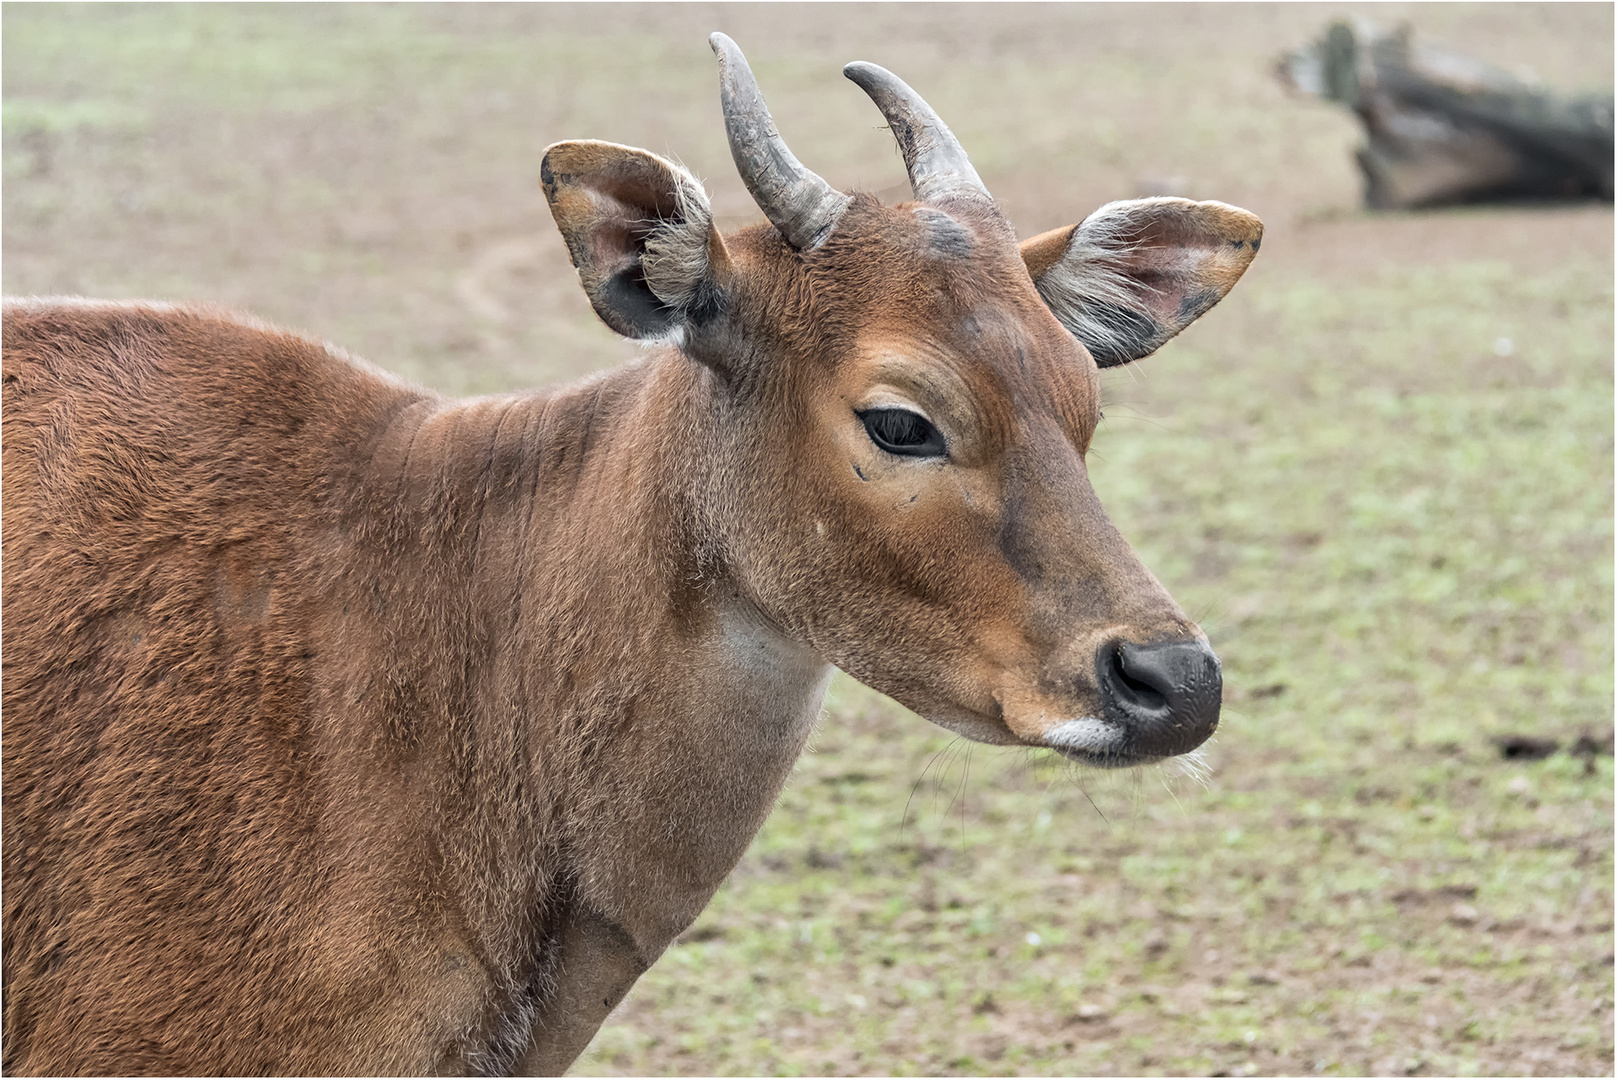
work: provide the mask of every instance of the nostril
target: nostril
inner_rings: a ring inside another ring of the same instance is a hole
[[[1139,675],[1145,675],[1148,679],[1150,673],[1132,672],[1123,646],[1119,646],[1111,650],[1110,662],[1113,668],[1114,686],[1142,710],[1154,712],[1165,708],[1168,703],[1167,695],[1156,685]]]

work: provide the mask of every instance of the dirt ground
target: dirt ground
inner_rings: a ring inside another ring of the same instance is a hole
[[[1260,260],[1182,354],[1187,385],[1216,377],[1195,355],[1241,359],[1243,345],[1331,352],[1330,326],[1289,337],[1279,296],[1303,281],[1321,296],[1381,297],[1408,322],[1398,291],[1475,276],[1541,315],[1609,336],[1613,208],[1592,203],[1386,215],[1360,212],[1356,122],[1340,108],[1287,96],[1271,73],[1275,59],[1344,13],[1413,24],[1432,39],[1566,91],[1612,87],[1614,10],[1610,4],[1110,5],[6,5],[4,9],[3,290],[218,301],[314,334],[446,393],[484,393],[569,379],[634,354],[589,311],[537,185],[542,147],[561,138],[605,138],[675,156],[707,183],[722,227],[760,220],[728,158],[706,33],[723,28],[748,52],[778,124],[797,156],[836,185],[905,198],[903,166],[873,107],[838,71],[850,59],[879,61],[918,88],[949,123],[1023,237],[1078,219],[1106,201],[1155,193],[1224,200],[1257,212],[1268,228]],[[1160,934],[1116,958],[1139,971],[1084,999],[1035,1008],[1010,985],[1056,952],[986,944],[980,986],[950,991],[947,973],[926,974],[949,1009],[929,1013],[911,997],[849,991],[853,960],[791,954],[772,978],[830,1001],[867,997],[892,1014],[860,1051],[843,1015],[787,1004],[755,1054],[726,1027],[698,1046],[670,981],[682,972],[717,983],[740,964],[781,959],[752,949],[743,897],[770,904],[862,862],[790,831],[767,835],[719,902],[710,934],[670,954],[621,1010],[579,1072],[1438,1072],[1611,1074],[1611,799],[1569,765],[1532,782],[1565,794],[1563,820],[1497,776],[1460,789],[1495,793],[1528,823],[1493,832],[1457,810],[1453,829],[1565,858],[1542,912],[1490,917],[1491,878],[1428,880],[1385,888],[1343,883],[1318,895],[1319,932],[1295,930],[1292,892],[1246,922],[1152,894],[1148,885],[1099,883],[1089,935]],[[1401,752],[1244,745],[1233,737],[1220,768],[1232,794],[1181,840],[1189,854],[1272,818],[1279,836],[1314,829],[1350,861],[1397,848],[1404,867],[1425,866],[1406,835],[1340,824],[1368,805],[1391,821],[1426,813],[1379,779]],[[941,926],[1014,878],[1096,882],[1151,850],[1154,816],[1049,868],[1004,863],[990,784],[969,845],[895,843],[854,908],[820,907],[859,922],[898,896]],[[940,744],[898,744],[917,719],[859,704],[789,797],[875,790],[848,776],[891,769],[892,786],[868,797],[871,814],[895,810]],[[1431,963],[1383,949],[1345,929],[1370,906],[1450,950]],[[1565,655],[1578,679],[1610,679],[1610,603],[1601,599]],[[1264,896],[1265,851],[1183,872],[1222,874],[1213,899]],[[1263,733],[1281,681],[1240,681],[1240,653],[1226,657],[1234,705]],[[1222,574],[1216,534],[1194,558],[1149,560],[1177,591]],[[1167,354],[1125,390],[1144,416],[1179,408],[1162,389],[1177,362]],[[1461,752],[1421,735],[1433,775],[1498,757],[1469,735]],[[1220,918],[1251,938],[1253,964],[1271,964],[1279,934],[1296,953],[1283,966],[1240,967],[1216,935]],[[1610,593],[1609,510],[1580,569]],[[1609,698],[1582,691],[1564,720],[1610,731]],[[1359,770],[1335,818],[1319,770],[1336,763]],[[1572,274],[1606,309],[1555,307]],[[1272,1045],[1243,1009],[1301,1025]],[[1592,489],[1609,505],[1610,426]],[[1245,597],[1215,599],[1231,626],[1248,617]],[[1379,334],[1380,314],[1358,309],[1341,324]],[[1159,962],[1183,945],[1188,960],[1171,985]],[[1303,559],[1321,540],[1299,532],[1285,558]],[[1351,1003],[1313,1014],[1321,985]],[[1513,958],[1496,972],[1475,957],[1490,949]],[[1410,356],[1405,389],[1419,390],[1421,356]],[[1474,371],[1485,382],[1504,362],[1489,353]],[[1194,1025],[1223,1009],[1218,1037]],[[1459,935],[1490,932],[1487,948]]]

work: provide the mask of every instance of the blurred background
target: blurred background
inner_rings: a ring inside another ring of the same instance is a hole
[[[850,59],[881,62],[916,87],[950,124],[1023,237],[1082,218],[1105,201],[1156,193],[1219,199],[1252,209],[1268,226],[1262,254],[1230,297],[1152,359],[1106,375],[1106,418],[1090,458],[1095,486],[1121,529],[1212,640],[1225,662],[1226,710],[1201,779],[1173,766],[1117,776],[1083,772],[1039,756],[965,744],[844,678],[777,811],[711,907],[618,1008],[575,1074],[1610,1074],[1612,1068],[1613,212],[1601,201],[1367,213],[1353,156],[1364,135],[1346,108],[1284,90],[1275,63],[1341,17],[1368,16],[1565,93],[1611,92],[1614,12],[1610,4],[958,5],[7,5],[3,8],[3,281],[5,292],[216,300],[315,335],[448,394],[493,392],[566,380],[633,355],[589,311],[536,181],[543,146],[564,138],[605,138],[675,157],[706,181],[725,229],[761,220],[730,164],[706,34],[722,28],[747,51],[778,124],[797,156],[836,186],[907,198],[902,163],[872,104],[839,74]]]

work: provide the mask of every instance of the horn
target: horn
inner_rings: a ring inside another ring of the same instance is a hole
[[[880,66],[863,61],[847,64],[843,73],[868,94],[885,116],[902,152],[915,197],[927,203],[948,198],[992,199],[955,136],[920,95],[895,75]]]
[[[802,165],[786,147],[766,107],[756,81],[740,49],[727,35],[715,32],[709,42],[719,61],[721,98],[730,148],[738,171],[758,206],[793,247],[803,252],[817,247],[829,234],[851,199]]]

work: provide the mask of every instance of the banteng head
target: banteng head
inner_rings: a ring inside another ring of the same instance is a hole
[[[842,194],[799,163],[779,137],[741,52],[725,35],[712,35],[734,162],[770,224],[720,236],[701,186],[681,168],[648,152],[594,141],[550,146],[541,174],[549,202],[594,309],[620,334],[671,343],[668,362],[689,365],[707,403],[689,435],[711,448],[689,508],[705,552],[704,576],[777,630],[937,723],[980,741],[1053,747],[1093,765],[1132,765],[1192,750],[1216,728],[1222,695],[1219,663],[1206,641],[1109,522],[1087,479],[1085,456],[1099,419],[1099,369],[1145,357],[1224,297],[1257,252],[1263,228],[1253,215],[1223,204],[1164,198],[1112,203],[1074,225],[1019,243],[953,135],[916,92],[882,68],[859,62],[844,69],[885,114],[908,166],[915,201],[885,207],[867,193]]]

